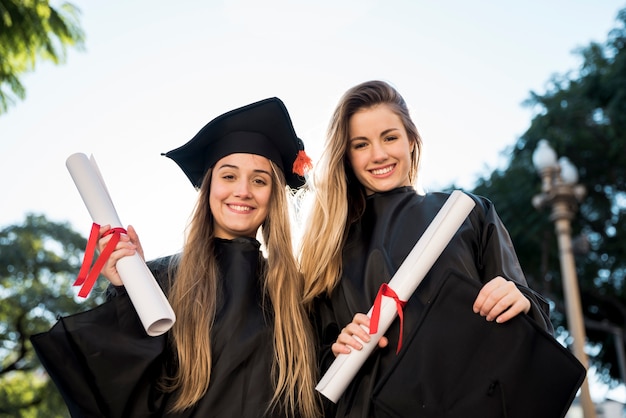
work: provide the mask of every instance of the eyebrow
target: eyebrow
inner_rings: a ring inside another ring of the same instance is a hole
[[[231,164],[222,164],[221,166],[217,167],[217,170],[220,170],[226,168],[236,169],[239,170],[240,168],[241,167]],[[265,174],[271,177],[271,173],[269,171],[260,169],[254,169],[252,172]]]
[[[393,131],[397,131],[401,129],[399,128],[390,128],[381,132],[379,136],[384,136],[392,132]],[[361,136],[360,137],[356,137],[352,138],[349,139],[349,142],[357,140],[366,140],[369,138]]]

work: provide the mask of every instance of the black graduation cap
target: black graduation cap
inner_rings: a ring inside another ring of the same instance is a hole
[[[284,104],[280,99],[273,97],[232,110],[217,117],[204,126],[190,141],[180,147],[163,154],[176,162],[187,176],[195,187],[199,188],[208,169],[214,166],[221,158],[234,153],[249,153],[264,156],[276,164],[283,171],[288,185],[293,188],[297,188],[305,184],[304,174],[311,166],[311,159],[305,154],[303,141],[297,137],[290,117]]]

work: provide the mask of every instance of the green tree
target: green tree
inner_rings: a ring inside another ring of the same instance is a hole
[[[57,417],[68,416],[66,407],[58,392],[43,370],[29,340],[31,335],[48,330],[58,317],[78,312],[94,306],[102,300],[103,291],[92,292],[97,296],[79,301],[71,288],[80,267],[86,240],[66,223],[51,222],[42,215],[29,214],[22,225],[13,225],[0,229],[0,417],[32,417],[36,416]],[[100,283],[101,291],[106,283]]]
[[[23,74],[34,70],[38,59],[52,61],[55,65],[65,62],[67,46],[83,48],[84,34],[78,23],[79,10],[70,3],[63,3],[59,8],[51,7],[48,0],[0,0],[0,115],[7,112],[8,108],[15,103],[17,98],[23,100],[27,94],[19,78]]]
[[[531,162],[532,154],[540,139],[546,138],[559,155],[568,157],[579,168],[580,182],[587,188],[587,194],[572,224],[574,236],[584,238],[576,259],[588,339],[592,347],[590,360],[610,384],[621,378],[615,335],[591,325],[595,322],[623,328],[626,324],[626,62],[626,8],[618,12],[616,28],[610,31],[605,44],[593,43],[578,51],[584,61],[578,71],[552,77],[545,95],[532,92],[526,104],[535,110],[529,129],[520,137],[511,151],[509,166],[479,180],[473,192],[490,197],[509,229],[521,262],[531,286],[545,295],[554,303],[553,320],[558,332],[564,335],[566,322],[557,244],[554,229],[547,212],[539,212],[531,206],[532,197],[540,191],[539,179]],[[622,339],[617,344],[623,348],[626,342]]]

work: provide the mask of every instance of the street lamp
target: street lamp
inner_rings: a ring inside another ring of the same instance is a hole
[[[571,222],[578,208],[578,203],[582,200],[586,193],[584,186],[577,184],[578,178],[577,170],[567,158],[562,157],[557,161],[557,156],[546,140],[542,138],[532,156],[533,163],[542,180],[542,192],[532,198],[533,207],[539,209],[550,206],[552,210],[550,219],[554,222],[557,236],[567,319],[573,340],[573,348],[574,354],[587,370],[588,360],[584,350],[585,332],[577,275],[572,248]],[[591,400],[587,377],[581,387],[581,402],[584,418],[595,418],[595,408]]]

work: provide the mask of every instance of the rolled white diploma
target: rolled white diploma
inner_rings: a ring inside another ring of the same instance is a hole
[[[175,321],[175,315],[166,297],[149,269],[139,254],[121,258],[117,263],[116,267],[133,305],[148,335],[153,336],[158,336],[169,330]],[[113,227],[123,227],[120,221],[100,172],[92,156],[90,161],[83,153],[76,153],[67,158],[66,165],[83,200],[92,218],[93,222],[102,225],[109,224]]]
[[[395,292],[400,300],[407,301],[414,292],[476,204],[469,196],[458,190],[454,190],[389,282],[388,286]],[[370,336],[370,342],[364,342],[357,338],[364,348],[360,350],[353,350],[348,354],[339,354],[316,386],[316,390],[333,402],[336,403],[368,357],[374,349],[397,315],[396,303],[392,298],[383,297],[381,302],[378,332]],[[372,309],[366,314],[371,317]]]

